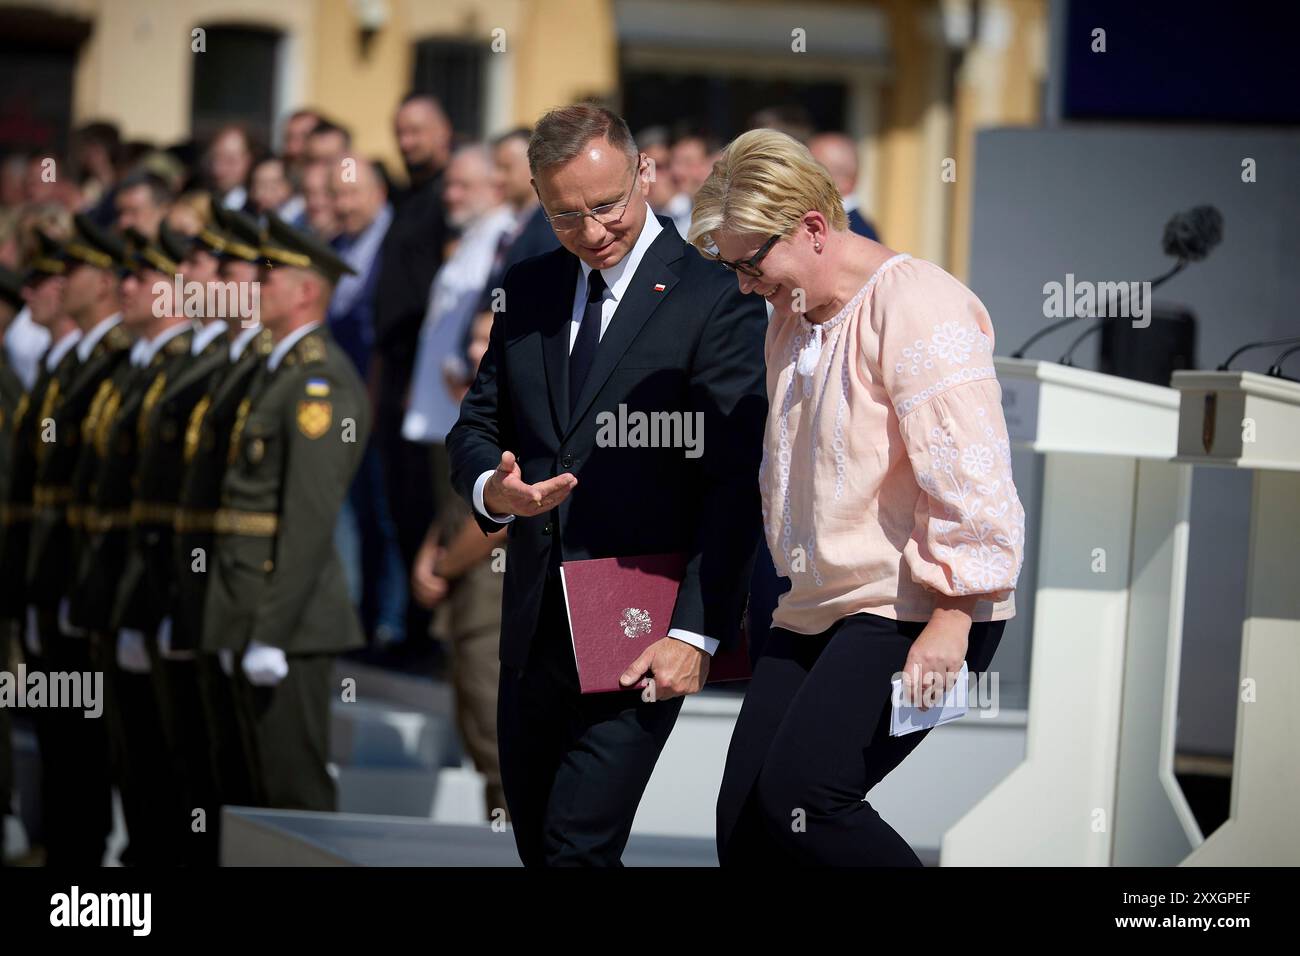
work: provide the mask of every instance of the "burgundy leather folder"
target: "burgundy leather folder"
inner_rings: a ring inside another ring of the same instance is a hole
[[[562,562],[561,571],[577,668],[582,694],[626,690],[619,683],[620,674],[651,644],[667,636],[679,585],[684,575],[687,556],[683,552]],[[748,679],[751,675],[747,634],[744,626],[734,648],[720,651],[712,658],[707,683]]]

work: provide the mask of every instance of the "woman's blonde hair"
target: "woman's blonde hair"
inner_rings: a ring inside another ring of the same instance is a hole
[[[785,133],[765,128],[747,131],[734,139],[725,149],[706,182],[695,195],[688,241],[703,253],[709,254],[715,245],[711,234],[718,230],[787,236],[810,210],[819,211],[836,231],[846,231],[848,224],[842,201],[827,171],[812,156],[806,146]]]

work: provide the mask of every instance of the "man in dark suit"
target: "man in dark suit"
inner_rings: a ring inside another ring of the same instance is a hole
[[[563,249],[519,263],[504,279],[505,310],[497,313],[487,354],[447,441],[454,488],[470,502],[485,534],[506,525],[509,543],[504,590],[498,727],[503,784],[519,852],[526,865],[619,865],[638,803],[686,695],[703,687],[711,653],[736,641],[760,531],[757,476],[766,411],[763,346],[766,320],[762,299],[740,294],[730,273],[690,251],[669,221],[655,219],[646,200],[650,171],[621,117],[595,106],[579,105],[548,112],[536,128],[527,151],[536,189]],[[561,561],[664,552],[685,552],[689,558],[674,610],[658,641],[623,676],[624,691],[581,696],[558,571]],[[702,423],[702,451],[598,439],[598,421],[624,406],[631,412],[687,414]]]

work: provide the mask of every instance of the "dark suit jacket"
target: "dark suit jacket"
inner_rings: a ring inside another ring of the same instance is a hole
[[[875,241],[879,241],[879,237],[872,223],[863,216],[859,210],[855,208],[848,213],[848,222],[850,231]]]
[[[443,249],[449,234],[442,202],[443,177],[440,173],[396,197],[393,220],[383,242],[374,303],[374,348],[382,360],[382,374],[379,381],[380,403],[386,413],[399,415],[409,386],[432,281],[443,261]]]
[[[664,229],[648,249],[605,332],[572,417],[569,413],[568,364],[571,317],[580,263],[564,248],[520,263],[504,279],[507,309],[494,320],[489,347],[447,442],[454,488],[469,501],[480,473],[497,468],[503,449],[515,453],[525,482],[534,483],[570,470],[580,483],[559,507],[535,517],[518,517],[509,524],[500,657],[504,663],[522,668],[535,633],[548,573],[563,560],[684,551],[690,556],[669,627],[682,628],[719,640],[724,648],[736,640],[762,527],[757,476],[767,409],[764,361],[766,313],[761,297],[740,294],[733,274],[690,249],[665,217]],[[621,403],[628,411],[702,413],[702,455],[688,458],[683,447],[626,447],[597,443],[598,413],[617,413]],[[501,527],[476,511],[475,518],[486,533]]]
[[[477,311],[491,311],[493,291],[501,285],[507,272],[517,264],[528,258],[547,253],[559,248],[559,243],[552,228],[546,219],[543,209],[539,203],[533,209],[519,234],[510,245],[499,268],[491,272]]]

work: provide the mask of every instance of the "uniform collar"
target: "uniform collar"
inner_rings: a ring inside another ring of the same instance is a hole
[[[248,345],[262,330],[260,323],[255,323],[247,327],[243,328],[233,340],[230,347],[230,358],[232,362],[237,361],[243,353]]]
[[[274,371],[294,345],[312,331],[320,326],[322,322],[316,321],[303,326],[291,332],[275,345],[268,358],[267,365],[268,370]]]
[[[121,312],[110,315],[103,319],[82,336],[77,346],[77,352],[79,359],[83,362],[87,361],[98,343],[110,330],[121,322]]]
[[[192,325],[186,320],[166,328],[152,339],[139,339],[133,348],[131,355],[132,363],[140,367],[147,366],[163,346],[184,332],[192,329]]]
[[[643,228],[629,253],[614,266],[600,270],[615,301],[619,301],[630,283],[643,256],[664,228],[647,203]],[[582,281],[585,288],[592,270],[588,264],[580,260]]]
[[[191,351],[194,356],[202,353],[204,349],[223,332],[227,329],[227,324],[224,320],[216,319],[198,329],[195,333],[192,343]]]
[[[66,355],[82,338],[82,332],[78,329],[74,329],[68,333],[50,346],[45,356],[45,368],[52,373]]]

